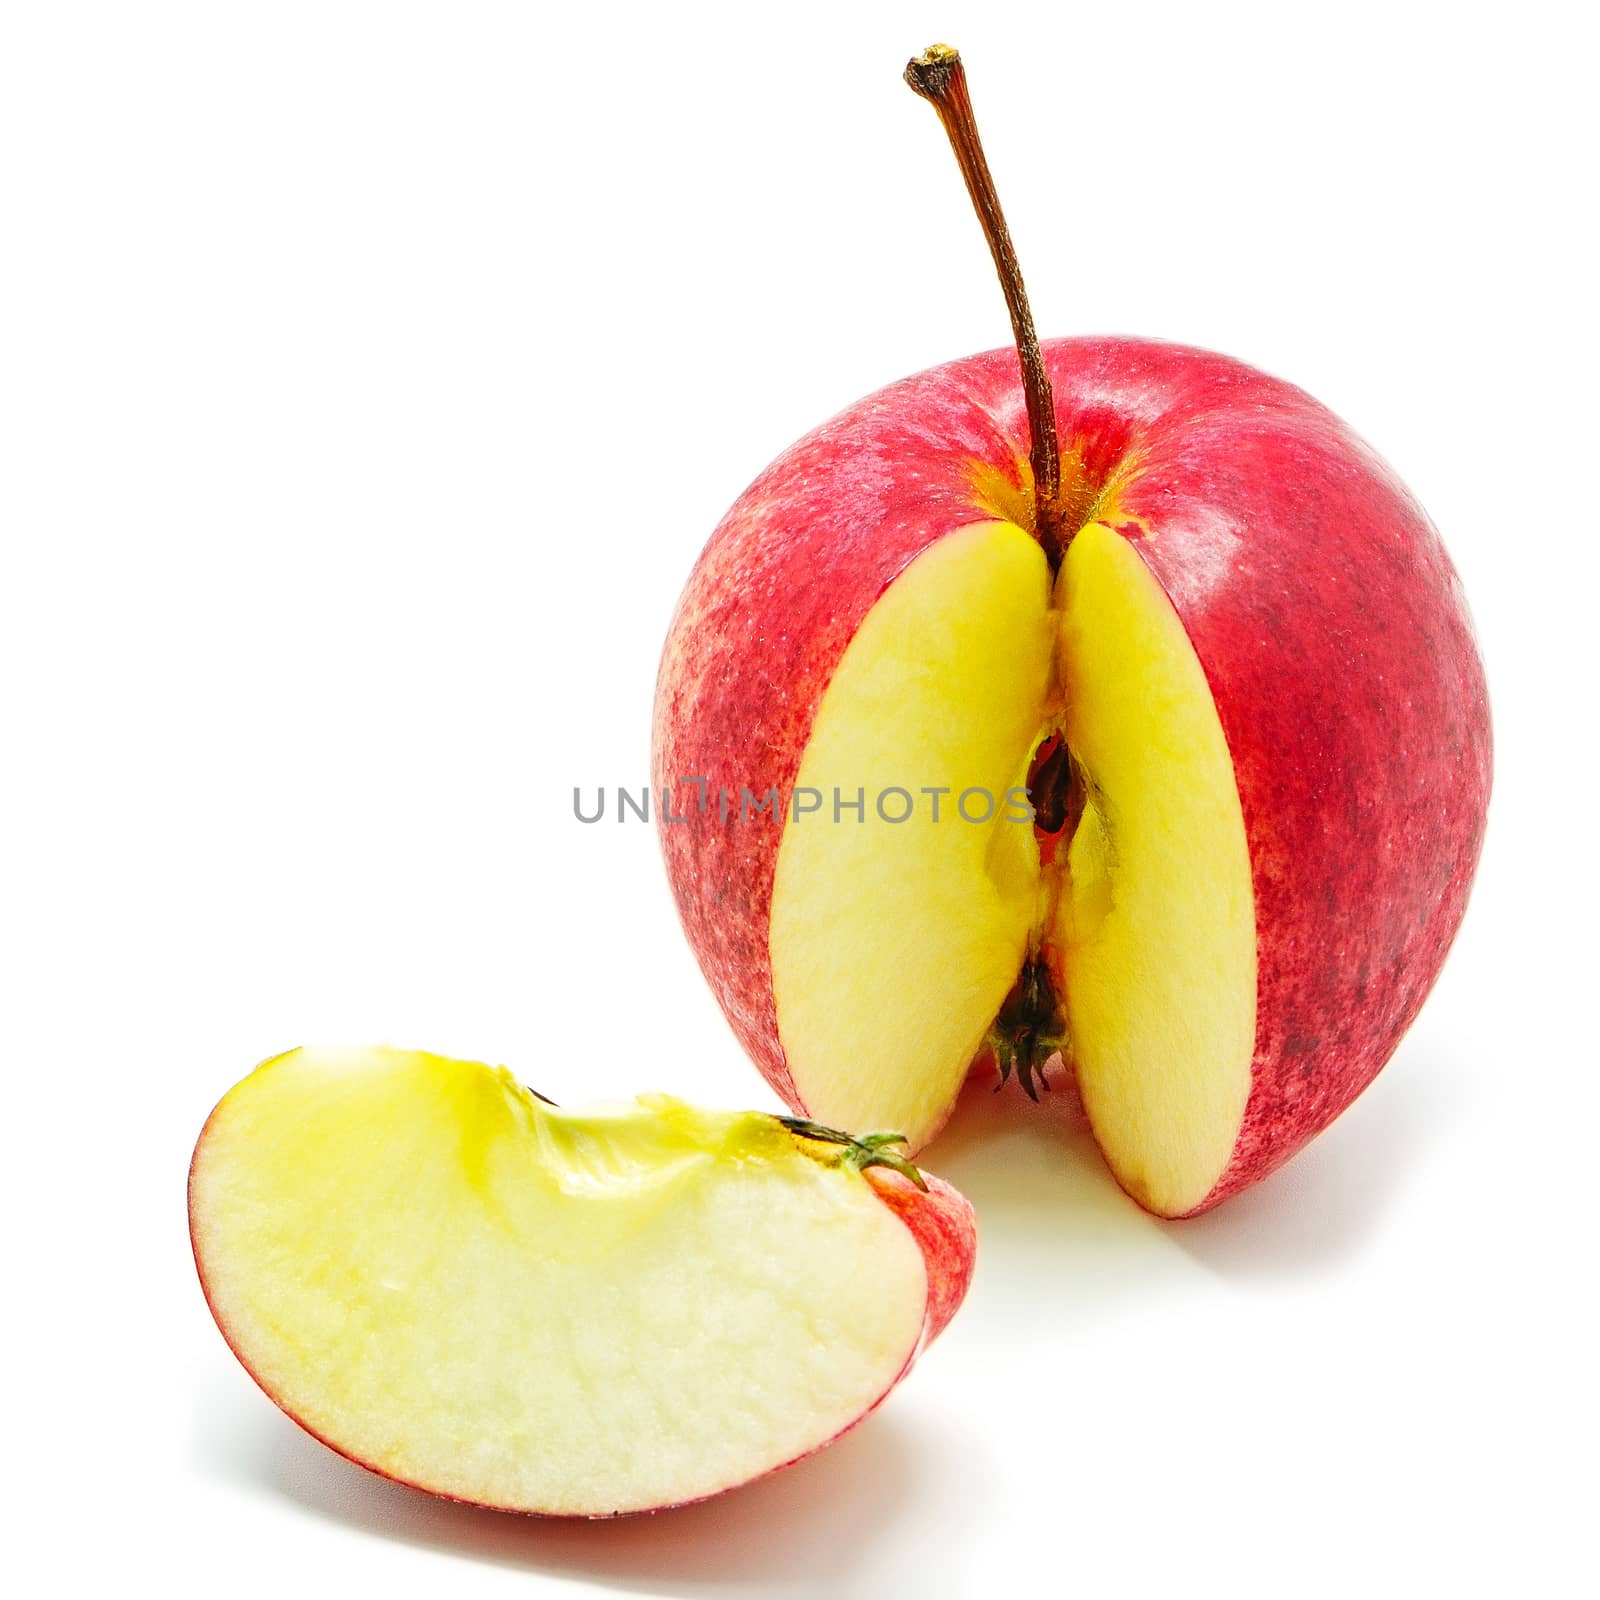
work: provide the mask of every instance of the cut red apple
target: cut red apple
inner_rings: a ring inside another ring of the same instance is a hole
[[[505,1069],[389,1049],[293,1052],[266,1062],[224,1097],[201,1133],[190,1177],[190,1230],[203,1286],[223,1336],[266,1393],[309,1432],[360,1464],[407,1484],[488,1507],[591,1517],[661,1507],[708,1496],[774,1470],[828,1443],[877,1405],[957,1308],[970,1278],[975,1237],[970,1208],[954,1190],[909,1168],[885,1138],[859,1140],[770,1114],[706,1112],[661,1095],[586,1111],[560,1110],[521,1087]]]
[[[1036,342],[1002,223],[994,242],[1022,351],[958,360],[872,395],[799,442],[758,478],[715,531],[681,599],[664,651],[656,702],[653,781],[669,800],[686,779],[728,804],[662,806],[661,842],[684,928],[735,1032],[794,1108],[842,1126],[897,1126],[917,1149],[937,1133],[973,1063],[994,1056],[1032,1092],[1057,1055],[1074,1075],[1102,1152],[1130,1195],[1167,1217],[1200,1211],[1273,1170],[1348,1105],[1385,1063],[1433,983],[1461,919],[1481,844],[1490,782],[1490,726],[1483,674],[1460,584],[1432,524],[1366,444],[1302,391],[1218,354],[1123,337]],[[936,48],[909,69],[915,85],[939,106],[987,226],[999,218],[955,53]]]

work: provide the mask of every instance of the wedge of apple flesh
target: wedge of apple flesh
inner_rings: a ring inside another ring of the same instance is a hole
[[[906,1167],[884,1142],[856,1141],[764,1114],[703,1112],[662,1096],[585,1112],[559,1111],[518,1084],[505,1069],[386,1049],[294,1052],[265,1063],[223,1099],[203,1130],[191,1168],[190,1217],[195,1257],[216,1322],[247,1370],[289,1415],[337,1451],[395,1480],[489,1507],[590,1517],[660,1507],[711,1495],[787,1464],[838,1436],[882,1400],[958,1305],[971,1273],[974,1234],[970,1209],[955,1191]]]
[[[798,1098],[816,1115],[850,1126],[888,1116],[918,1147],[937,1131],[1026,961],[1044,963],[1095,1136],[1122,1185],[1155,1212],[1179,1216],[1212,1192],[1233,1154],[1250,1090],[1256,995],[1255,928],[1249,851],[1229,751],[1204,673],[1172,604],[1127,538],[1096,522],[1077,532],[1055,581],[1033,535],[1013,522],[992,519],[957,530],[920,554],[863,619],[821,701],[796,784],[823,793],[908,789],[919,803],[868,804],[861,821],[793,817],[784,830],[774,880],[769,953],[778,1032]],[[1037,752],[1047,738],[1065,742],[1078,785],[1072,832],[1046,860],[1021,799]]]

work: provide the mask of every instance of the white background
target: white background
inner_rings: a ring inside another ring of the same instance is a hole
[[[1596,676],[1593,11],[1575,5],[1203,4],[674,6],[14,5],[0,37],[0,476],[6,1268],[8,1564],[29,1592],[789,1595],[1167,1594],[1575,1592],[1593,1582]],[[298,1434],[237,1368],[206,1314],[187,1249],[183,1176],[211,1103],[260,1057],[305,1040],[393,1040],[504,1062],[562,1102],[662,1086],[712,1103],[774,1104],[720,1020],[677,929],[650,830],[573,821],[572,786],[645,782],[652,678],[672,602],[719,512],[789,440],[886,380],[1006,339],[1005,312],[936,118],[898,82],[903,59],[937,37],[960,44],[1043,331],[1138,331],[1221,348],[1307,386],[1379,445],[1441,524],[1476,609],[1495,703],[1499,780],[1478,892],[1446,975],[1388,1072],[1293,1168],[1197,1223],[1162,1226],[1121,1198],[1084,1142],[1012,1099],[979,1108],[930,1160],[974,1198],[984,1225],[979,1272],[965,1312],[889,1405],[837,1447],[788,1474],[693,1510],[605,1526],[544,1524],[451,1507],[367,1476]]]

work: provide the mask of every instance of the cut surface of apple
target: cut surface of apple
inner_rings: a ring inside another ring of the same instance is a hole
[[[819,706],[796,784],[828,797],[823,813],[790,812],[777,857],[771,924],[772,982],[779,1034],[801,1103],[848,1126],[888,1117],[919,1146],[937,1130],[1033,946],[1047,962],[1064,1005],[1081,1091],[1101,1145],[1123,1184],[1157,1211],[1186,1211],[1212,1190],[1231,1156],[1248,1097],[1254,1028],[1255,950],[1249,855],[1227,745],[1201,668],[1172,606],[1127,539],[1094,522],[1073,539],[1054,589],[1040,545],[1022,526],[994,520],[956,531],[917,557],[871,610],[849,645]],[[1066,741],[1082,792],[1075,830],[1053,862],[1043,860],[1028,810],[1008,808],[1005,796],[1023,796],[1034,753],[1054,731]],[[904,790],[888,806],[835,820],[833,796]]]
[[[1058,585],[1065,739],[1083,782],[1082,810],[1068,847],[1048,945],[1065,1002],[1077,1082],[1098,1143],[1122,1185],[1151,1210],[1180,1216],[1200,1204],[1221,1179],[1236,1145],[1248,1102],[1256,1020],[1256,949],[1251,863],[1229,749],[1202,669],[1174,608],[1130,542],[1099,522],[1079,531],[1065,553]]]
[[[390,1049],[293,1052],[265,1063],[222,1100],[199,1139],[190,1179],[190,1230],[206,1297],[229,1344],[269,1396],[323,1442],[386,1476],[448,1496],[504,1509],[591,1516],[655,1508],[704,1497],[773,1470],[829,1442],[877,1404],[956,1307],[970,1274],[974,1233],[967,1203],[934,1178],[922,1192],[902,1173],[874,1163],[887,1148],[799,1129],[767,1114],[706,1112],[662,1096],[585,1111],[558,1110],[520,1086],[505,1069]]]
[[[996,520],[960,529],[919,557],[886,591],[847,649],[818,712],[796,785],[825,797],[818,812],[790,811],[777,860],[771,927],[772,978],[779,1028],[796,1088],[805,1106],[826,1106],[842,1126],[864,1126],[890,1102],[914,1148],[936,1131],[1018,972],[1038,913],[1039,854],[1031,826],[1005,819],[1005,796],[1023,785],[1051,685],[1054,644],[1048,566],[1036,540],[1015,524]],[[861,815],[833,811],[836,793],[843,802],[862,797]],[[987,824],[962,820],[963,795],[969,814],[995,813]],[[918,1074],[904,1072],[908,1058],[924,1065]],[[885,959],[885,936],[894,939],[893,959]]]

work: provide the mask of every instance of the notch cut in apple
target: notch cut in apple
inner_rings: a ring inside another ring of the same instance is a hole
[[[878,1403],[953,1312],[969,1281],[974,1237],[970,1208],[953,1190],[908,1168],[883,1139],[859,1141],[767,1114],[705,1112],[660,1095],[622,1106],[565,1112],[534,1096],[503,1069],[392,1049],[293,1052],[265,1063],[224,1097],[200,1136],[190,1178],[191,1238],[206,1297],[229,1344],[268,1395],[317,1438],[383,1475],[450,1497],[506,1509],[595,1517],[698,1500],[791,1462],[839,1435]]]
[[[774,1006],[788,1069],[802,1104],[847,1125],[890,1116],[918,1147],[936,1132],[1022,973],[1041,963],[1059,1014],[1034,1020],[1043,1043],[1064,1026],[1088,1115],[1118,1180],[1153,1210],[1180,1215],[1213,1189],[1233,1151],[1248,1096],[1255,1020],[1255,941],[1249,853],[1227,745],[1203,671],[1175,610],[1128,540],[1095,522],[1072,539],[1054,585],[1040,544],[1018,523],[997,519],[961,528],[918,555],[861,622],[821,700],[796,784],[825,794],[910,788],[921,800],[902,821],[869,804],[861,821],[798,816],[786,823],[776,865],[770,935]],[[1021,793],[1046,741],[1065,741],[1076,787],[1070,834],[1045,841],[1003,801]]]

